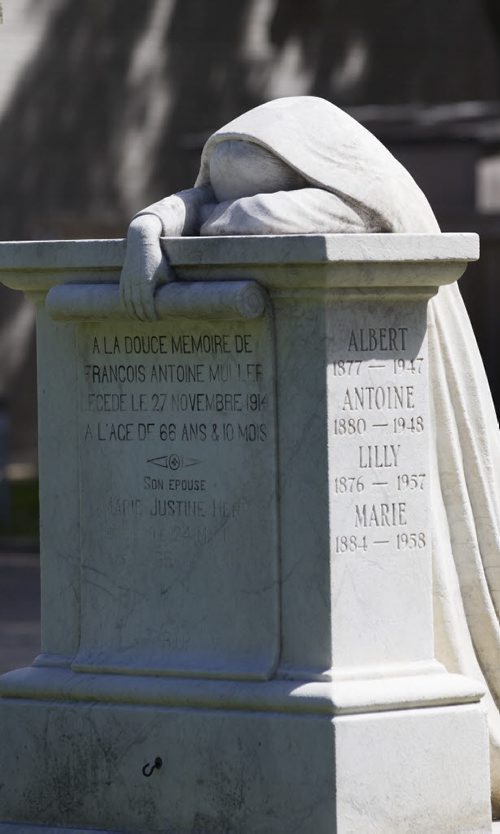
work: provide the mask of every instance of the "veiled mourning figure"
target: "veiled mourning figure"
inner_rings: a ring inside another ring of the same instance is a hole
[[[330,103],[312,96],[273,100],[244,114],[210,136],[203,150],[200,171],[194,188],[172,195],[141,211],[131,223],[121,283],[122,300],[130,314],[140,319],[154,319],[154,289],[159,282],[173,277],[159,245],[159,236],[376,232],[439,233],[439,227],[427,200],[409,174],[367,130]],[[500,814],[500,455],[498,425],[479,351],[457,286],[443,286],[429,304],[430,371],[434,437],[432,468],[432,509],[436,655],[448,669],[483,680],[487,688],[494,808]]]

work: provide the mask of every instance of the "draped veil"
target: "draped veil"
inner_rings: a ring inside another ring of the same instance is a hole
[[[436,657],[449,669],[484,681],[490,733],[493,803],[500,814],[500,458],[498,425],[480,354],[457,285],[443,286],[429,304],[429,347],[434,439],[432,450],[432,491],[433,559]],[[302,175],[310,187],[303,190],[257,196],[257,212],[241,226],[233,205],[217,213],[217,223],[206,222],[201,234],[266,234],[316,230],[321,232],[368,231],[435,233],[440,230],[428,201],[409,174],[374,136],[333,104],[313,96],[275,100],[249,111],[214,133],[204,146],[197,186],[210,183],[210,158],[216,144],[228,139],[245,140],[267,149]],[[242,207],[252,206],[252,197]]]

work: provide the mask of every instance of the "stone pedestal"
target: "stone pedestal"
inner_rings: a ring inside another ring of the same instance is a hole
[[[90,827],[109,831],[242,834],[490,831],[487,729],[477,682],[447,672],[433,657],[428,466],[430,435],[425,305],[440,286],[457,280],[478,249],[475,235],[437,235],[348,235],[166,240],[164,244],[180,281],[158,291],[159,322],[140,325],[120,316],[117,285],[124,246],[122,241],[0,244],[0,280],[36,298],[38,311],[43,647],[33,666],[1,678],[1,818],[11,832],[42,824],[74,831]]]

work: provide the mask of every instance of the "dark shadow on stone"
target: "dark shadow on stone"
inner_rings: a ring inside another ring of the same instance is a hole
[[[497,63],[493,41],[481,8],[472,0],[457,0],[451,15],[448,0],[426,0],[416,6],[411,0],[388,0],[383,4],[354,0],[349,5],[335,0],[283,0],[269,1],[268,46],[262,60],[248,57],[244,47],[254,0],[220,0],[215,4],[200,0],[175,0],[164,39],[166,115],[144,197],[146,201],[191,184],[197,171],[199,146],[209,132],[267,98],[266,80],[290,43],[298,44],[309,88],[300,90],[325,97],[343,106],[416,102],[494,97],[498,94]],[[132,125],[140,135],[147,78],[132,87],[128,75],[134,50],[145,31],[156,5],[155,0],[126,4],[121,0],[64,0],[52,16],[38,52],[30,62],[0,123],[0,239],[122,235],[128,219],[117,180],[121,170],[123,132]]]
[[[115,180],[118,168],[116,131],[127,92],[127,73],[131,53],[148,19],[154,0],[143,0],[139,3],[124,4],[121,0],[78,0],[66,0],[53,15],[38,53],[29,64],[17,88],[12,103],[2,119],[0,137],[0,190],[2,194],[0,213],[0,238],[11,239],[78,236],[78,228],[87,213],[101,237],[117,232],[116,220],[120,197]]]
[[[242,48],[251,0],[240,0],[236,2],[218,2],[216,14],[213,5],[203,0],[190,0],[176,3],[165,39],[166,63],[166,82],[170,87],[169,113],[163,127],[161,144],[150,185],[152,193],[161,182],[159,196],[193,185],[199,166],[199,152],[205,138],[216,129],[241,113],[259,104],[263,100],[250,91],[248,73],[249,67],[242,53]],[[185,145],[188,136],[196,137],[191,147]]]
[[[154,0],[125,4],[119,0],[78,0],[65,0],[51,18],[40,48],[23,72],[1,122],[0,139],[0,239],[29,239],[122,236],[128,220],[120,204],[120,193],[115,178],[119,170],[116,132],[127,91],[127,75],[132,51],[147,23]],[[3,393],[9,398],[13,428],[13,453],[16,460],[23,457],[22,448],[29,450],[35,446],[36,388],[32,345],[13,384]],[[23,303],[22,296],[1,287],[0,327]],[[32,0],[34,14],[38,0]]]

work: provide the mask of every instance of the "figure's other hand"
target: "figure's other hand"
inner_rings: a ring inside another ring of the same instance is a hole
[[[123,265],[120,282],[120,294],[121,302],[129,316],[143,321],[154,320],[156,316],[154,300],[154,292],[159,283],[169,279],[171,271],[166,258],[163,254],[160,243],[160,238],[162,231],[162,222],[158,217],[152,214],[144,214],[133,219],[128,230],[125,261]]]

